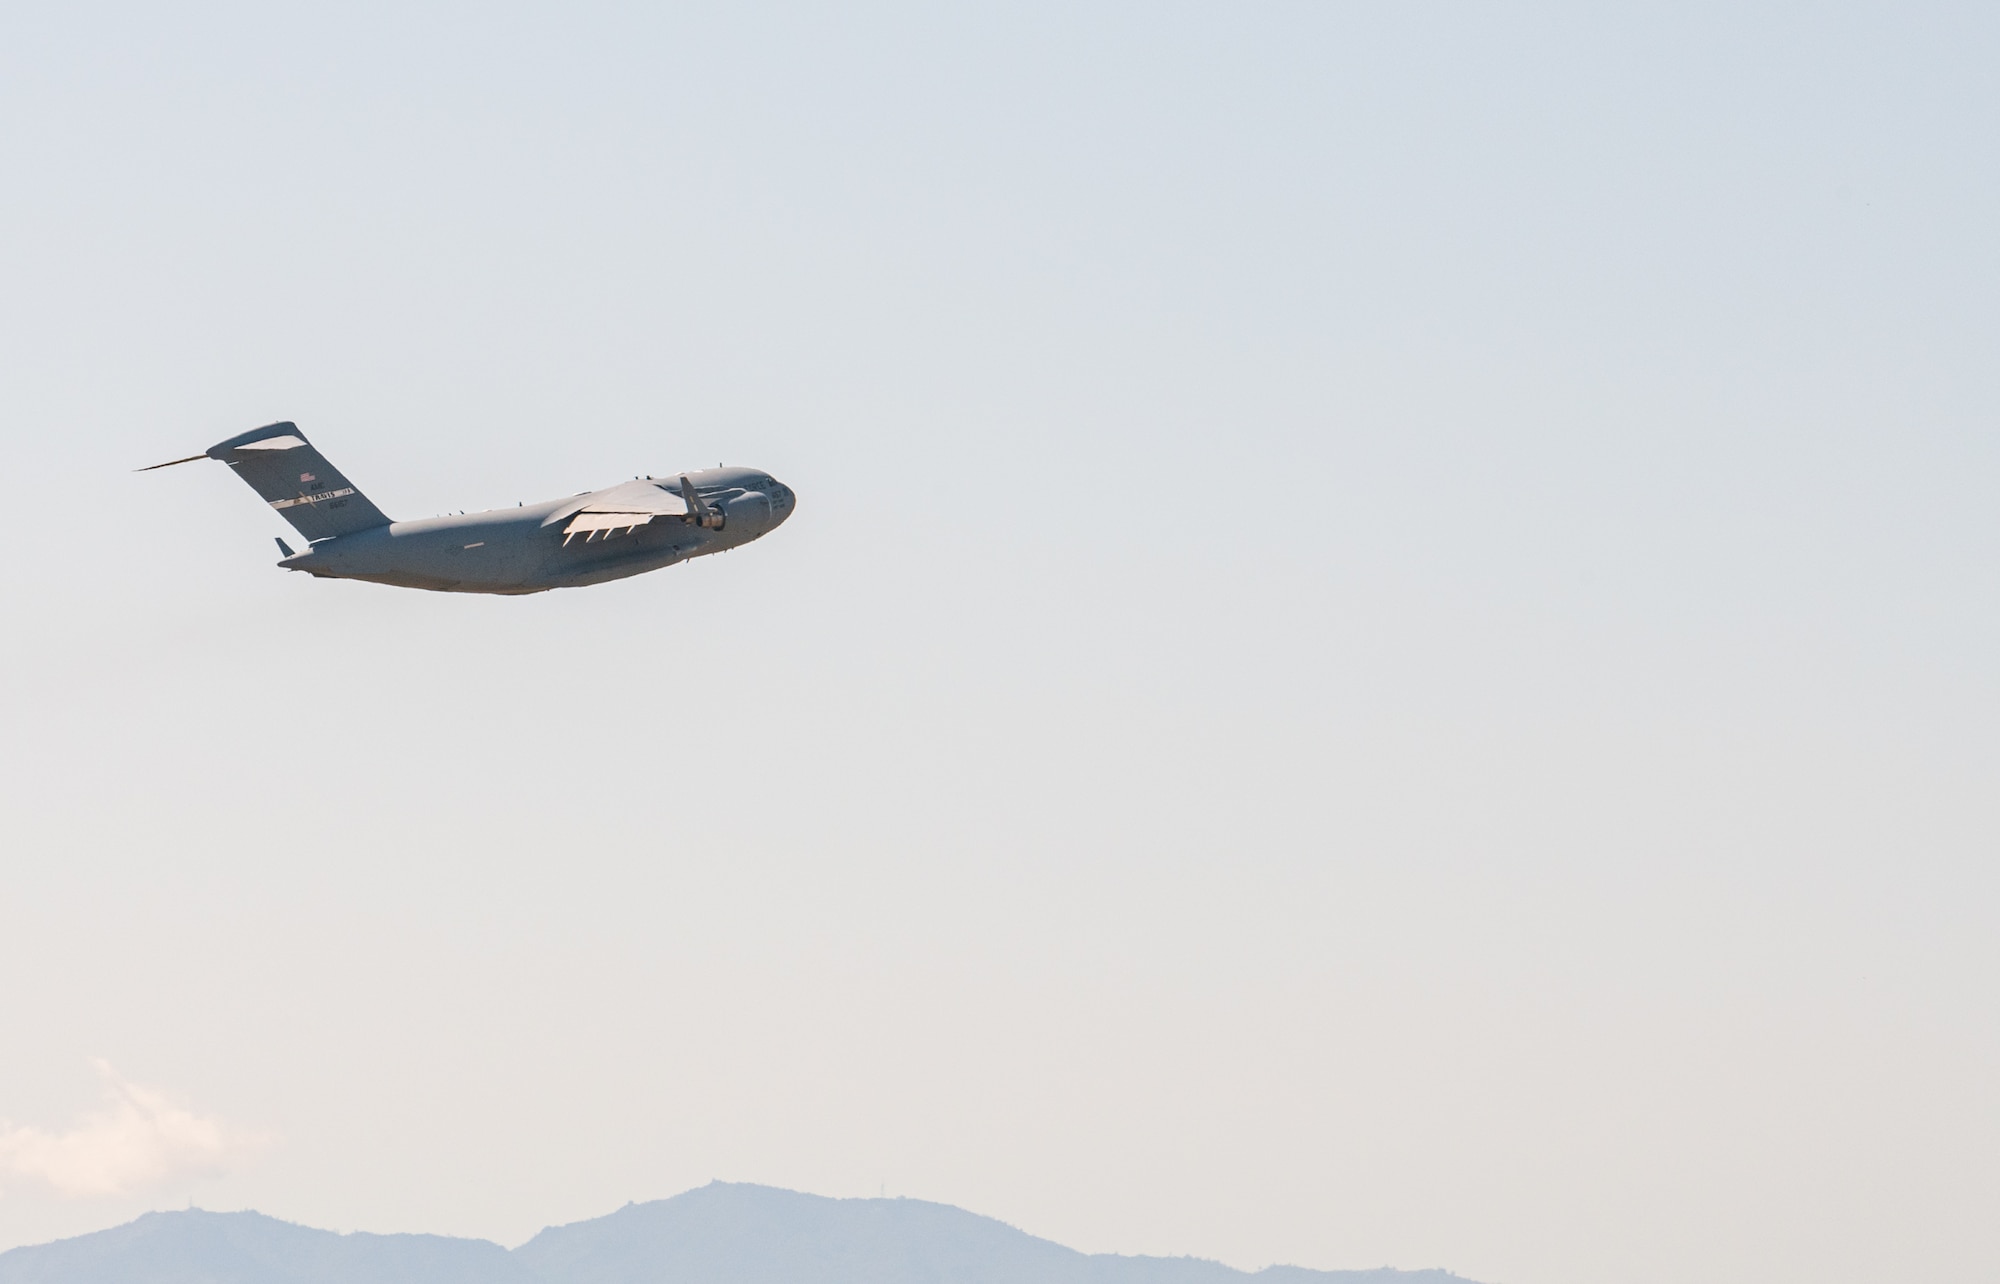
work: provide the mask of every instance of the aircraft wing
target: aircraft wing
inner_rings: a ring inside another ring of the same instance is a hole
[[[631,482],[591,495],[563,529],[565,546],[578,535],[588,541],[601,538],[607,539],[645,525],[660,517],[685,517],[690,511],[684,498],[664,485],[649,480]]]

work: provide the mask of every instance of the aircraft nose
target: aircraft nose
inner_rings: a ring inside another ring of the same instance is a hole
[[[782,483],[774,481],[770,491],[773,526],[781,524],[791,515],[795,506],[795,496],[792,490]]]

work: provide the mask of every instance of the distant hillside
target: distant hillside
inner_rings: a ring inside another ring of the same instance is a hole
[[[156,1212],[112,1230],[0,1254],[0,1284],[1244,1284],[1470,1284],[1443,1271],[1321,1271],[1276,1266],[1253,1275],[1199,1259],[1086,1255],[953,1207],[906,1199],[832,1199],[757,1186],[715,1183],[670,1199],[627,1207],[603,1218],[545,1230],[513,1252],[486,1241],[423,1235],[336,1234],[286,1223],[256,1213]]]
[[[523,1269],[506,1249],[486,1241],[423,1235],[340,1234],[298,1226],[253,1212],[227,1213],[187,1211],[147,1214],[124,1226],[67,1240],[0,1253],[0,1280],[7,1284],[425,1284],[547,1284],[542,1278]]]

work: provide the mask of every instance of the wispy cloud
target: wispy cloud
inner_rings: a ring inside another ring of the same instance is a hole
[[[105,1084],[105,1103],[65,1132],[0,1124],[0,1171],[47,1184],[60,1194],[73,1197],[108,1195],[150,1187],[173,1180],[217,1175],[262,1149],[273,1139],[267,1134],[241,1131],[176,1104],[165,1093],[124,1080],[104,1061],[94,1063]]]

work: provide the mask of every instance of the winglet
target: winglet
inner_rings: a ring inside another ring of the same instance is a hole
[[[275,541],[285,558],[289,559],[295,555],[293,551],[285,542],[281,537],[274,537]]]

